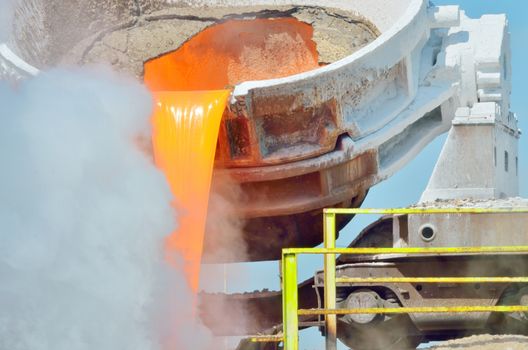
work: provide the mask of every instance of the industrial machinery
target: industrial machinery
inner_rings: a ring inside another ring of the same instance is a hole
[[[19,7],[15,27],[17,35],[0,48],[0,73],[15,79],[37,72],[30,64],[40,68],[66,63],[85,64],[102,61],[142,78],[144,62],[174,50],[205,28],[233,19],[278,18],[291,17],[314,25],[314,40],[352,23],[362,42],[343,53],[323,59],[321,68],[277,79],[242,82],[234,86],[222,123],[218,144],[215,177],[229,177],[239,186],[241,193],[232,204],[237,216],[243,219],[246,253],[235,261],[278,260],[284,247],[314,247],[323,241],[322,209],[326,207],[359,207],[370,187],[394,174],[439,134],[449,131],[448,138],[420,205],[427,207],[526,207],[525,200],[504,200],[518,195],[517,118],[510,111],[511,70],[508,24],[504,15],[488,15],[471,20],[456,6],[435,6],[426,0],[332,0],[323,4],[314,0],[183,1],[176,3],[155,0],[135,2],[90,0],[74,8],[60,1],[30,0]],[[455,247],[528,245],[528,214],[505,214],[453,215],[404,214],[384,216],[361,232],[350,247]],[[495,314],[489,312],[469,314],[346,315],[338,318],[338,338],[354,349],[391,349],[413,346],[424,340],[443,339],[465,333],[496,332],[528,333],[526,313]],[[503,283],[479,284],[440,283],[435,285],[400,282],[374,285],[354,282],[339,284],[335,301],[342,307],[406,307],[436,305],[527,305],[528,286]],[[337,276],[353,277],[462,276],[527,276],[525,254],[487,254],[423,255],[376,255],[342,256],[337,259]],[[222,313],[208,313],[204,321],[218,335],[274,334],[282,322],[281,293],[265,291],[238,295],[203,295],[203,309],[222,304],[252,316],[242,322],[221,323]],[[299,303],[304,309],[322,305],[321,272],[299,285]],[[224,255],[212,254],[216,247],[213,237],[206,236],[206,261],[221,262],[234,260]],[[319,317],[300,316],[301,327],[321,325]],[[74,21],[79,11],[86,13],[82,21]],[[108,3],[101,12],[88,11]],[[351,217],[342,217],[338,229]],[[325,22],[326,16],[340,22]]]
[[[449,130],[449,134],[428,186],[421,199],[422,206],[439,209],[452,207],[527,208],[528,202],[521,200],[498,200],[518,195],[518,175],[517,141],[520,135],[516,118],[509,110],[510,74],[507,23],[504,16],[485,16],[477,21],[469,19],[452,8],[433,8],[428,11],[430,18],[443,18],[449,29],[431,29],[431,23],[419,57],[405,63],[417,65],[418,81],[414,86],[427,104],[438,98],[442,101],[411,124],[399,129],[399,118],[385,126],[393,134],[376,145],[381,130],[352,142],[355,150],[366,142],[377,146],[375,168],[388,176],[417,151],[431,132]],[[475,254],[454,254],[442,256],[420,255],[376,255],[342,256],[337,259],[337,277],[350,282],[341,282],[336,289],[336,306],[341,309],[368,308],[410,308],[439,306],[526,305],[527,295],[526,283],[458,283],[451,280],[468,276],[526,276],[526,255],[486,253]],[[350,247],[444,247],[527,246],[528,221],[525,213],[451,215],[405,214],[385,216],[365,229]],[[463,313],[353,314],[340,316],[337,320],[337,337],[352,349],[386,349],[411,348],[424,341],[445,339],[475,333],[527,333],[526,315],[522,312],[482,313]],[[204,297],[204,305],[227,303],[230,308],[243,310],[252,317],[239,324],[233,322],[215,328],[218,334],[257,333],[275,333],[282,328],[281,293],[264,291],[230,296],[226,301],[224,296],[212,295]],[[299,306],[306,311],[324,305],[323,274],[318,272],[313,280],[308,280],[298,285]],[[301,327],[322,326],[318,317],[306,314],[298,316]],[[434,284],[405,282],[405,278],[426,276],[434,281],[448,281]],[[400,278],[400,282],[366,283],[359,278]],[[412,104],[403,113],[419,113],[420,108]],[[430,51],[432,60],[426,61],[424,57]],[[210,324],[220,324],[212,318]],[[444,93],[446,99],[439,98]]]
[[[109,63],[116,69],[128,72],[142,79],[144,63],[176,49],[200,31],[231,19],[294,18],[312,25],[322,67],[310,71],[277,79],[241,82],[235,85],[221,126],[217,152],[216,177],[230,177],[238,186],[240,193],[233,201],[233,209],[243,222],[245,254],[235,258],[242,261],[277,260],[283,247],[318,245],[322,240],[321,210],[325,207],[358,207],[371,186],[393,174],[436,136],[448,130],[455,109],[480,101],[492,101],[508,105],[509,81],[499,69],[508,70],[506,19],[494,16],[476,20],[465,19],[456,6],[437,8],[422,0],[387,1],[331,1],[323,7],[316,1],[198,1],[179,2],[153,1],[124,2],[92,0],[78,4],[32,0],[20,2],[14,24],[14,35],[6,44],[10,51],[37,68],[74,64]],[[233,256],[219,254],[214,235],[207,235],[204,260],[215,262],[230,260]],[[24,70],[13,55],[3,54],[2,62],[12,76],[23,74]],[[495,40],[478,40],[492,35]]]

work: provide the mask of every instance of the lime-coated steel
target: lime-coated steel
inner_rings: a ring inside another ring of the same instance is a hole
[[[528,283],[528,277],[382,277],[378,278],[344,277],[342,278],[336,278],[336,283],[367,283],[365,284],[374,283],[461,283],[459,284],[466,283]]]
[[[528,252],[528,246],[503,246],[499,247],[487,246],[481,247],[417,247],[395,248],[336,248],[332,249],[320,248],[287,248],[283,249],[283,253],[294,254],[314,254],[318,255],[325,254],[340,254],[363,255],[388,254],[427,254],[434,255],[457,254],[469,254],[476,253],[480,254],[487,253],[524,253]]]
[[[495,283],[528,283],[528,277],[381,277],[377,278],[373,277],[364,278],[346,277],[336,278],[335,254],[372,255],[390,255],[413,254],[442,255],[469,254],[481,254],[528,253],[528,246],[476,247],[444,247],[422,248],[417,247],[395,248],[335,248],[336,230],[336,215],[367,214],[390,214],[394,215],[407,214],[461,214],[528,213],[528,208],[404,208],[388,209],[335,208],[324,210],[324,248],[289,248],[283,249],[282,261],[283,283],[283,298],[284,350],[298,350],[298,316],[303,315],[316,315],[325,316],[326,336],[326,350],[336,350],[336,325],[337,315],[354,314],[392,314],[415,313],[453,313],[476,312],[528,312],[528,306],[471,306],[425,307],[377,308],[343,309],[336,309],[336,283]],[[324,295],[325,309],[298,309],[297,272],[297,258],[298,254],[320,254],[325,255],[324,266]]]
[[[336,309],[336,259],[335,254],[326,254],[324,261],[324,293],[325,309]],[[324,213],[324,246],[328,249],[335,249],[336,233],[336,215],[332,213]],[[335,314],[329,314],[325,316],[326,344],[326,350],[337,350],[337,318]]]
[[[349,309],[335,309],[331,310],[327,309],[302,309],[298,310],[298,315],[328,315],[332,314],[335,315],[358,314],[393,314],[416,313],[454,313],[477,312],[528,312],[528,306],[453,306],[451,307],[412,307],[390,308],[371,308]]]
[[[512,213],[528,213],[528,208],[517,207],[513,208],[471,208],[465,207],[463,208],[397,208],[385,209],[363,208],[330,208],[324,209],[324,214],[339,214],[341,215],[364,214],[399,215],[404,214],[483,214],[487,213],[489,214]]]
[[[265,343],[282,342],[284,339],[285,338],[281,335],[264,335],[260,336],[256,336],[249,338],[250,341],[256,343]]]
[[[283,283],[283,291],[282,295],[283,299],[283,322],[284,344],[285,349],[292,350],[298,350],[298,317],[297,313],[298,307],[297,272],[297,255],[287,253],[282,255]]]

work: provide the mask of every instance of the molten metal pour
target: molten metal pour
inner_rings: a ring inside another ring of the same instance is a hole
[[[242,81],[283,77],[318,67],[318,56],[315,44],[312,40],[313,28],[309,25],[292,18],[258,19],[250,21],[234,20],[208,28],[183,45],[180,49],[145,63],[145,83],[154,92],[155,106],[152,119],[154,152],[156,163],[165,173],[175,199],[174,205],[177,211],[179,226],[166,242],[167,254],[170,262],[177,264],[175,252],[183,257],[186,274],[192,290],[196,292],[199,287],[199,276],[213,166],[220,121],[227,103],[229,90],[220,90]]]
[[[153,142],[156,165],[165,173],[175,199],[174,206],[178,214],[178,228],[166,240],[167,257],[171,263],[178,264],[177,257],[182,256],[184,261],[184,269],[193,292],[198,291],[201,258],[212,173],[217,136],[221,118],[226,105],[229,93],[228,89],[216,91],[191,92],[175,91],[154,93],[156,104],[152,118],[153,130]]]

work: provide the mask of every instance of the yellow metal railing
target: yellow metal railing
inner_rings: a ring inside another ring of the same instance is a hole
[[[284,338],[283,337],[282,335],[261,335],[257,336],[254,336],[248,339],[252,342],[255,343],[270,343],[277,342],[275,343],[282,342]]]
[[[298,316],[303,315],[320,315],[325,316],[326,339],[326,350],[336,350],[337,315],[352,314],[442,313],[465,312],[528,312],[528,306],[467,306],[445,307],[413,307],[391,308],[336,309],[336,283],[400,283],[404,282],[417,283],[528,283],[528,277],[416,277],[348,278],[336,278],[336,254],[433,254],[431,255],[470,253],[528,253],[528,246],[486,247],[399,248],[336,248],[336,215],[367,214],[472,214],[495,213],[528,213],[528,208],[497,209],[485,208],[413,208],[391,209],[338,209],[324,209],[324,248],[293,248],[283,249],[282,262],[283,288],[282,292],[283,304],[283,336],[274,338],[284,342],[284,350],[298,350],[298,332],[299,325]],[[324,309],[298,309],[297,270],[297,258],[298,254],[324,254]]]

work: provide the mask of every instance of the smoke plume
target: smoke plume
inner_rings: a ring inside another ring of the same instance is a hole
[[[14,2],[16,0],[0,0],[0,43],[8,39],[8,34],[10,31],[12,23],[13,10]]]
[[[163,239],[176,227],[169,188],[163,176],[136,144],[138,138],[150,136],[149,117],[152,103],[148,92],[137,83],[115,75],[109,71],[77,69],[45,72],[38,77],[21,83],[15,90],[4,82],[0,82],[0,157],[2,164],[0,175],[0,343],[0,349],[18,350],[133,349],[143,350],[164,348],[178,342],[178,350],[205,349],[186,335],[197,330],[192,321],[192,302],[183,278],[164,262]]]

